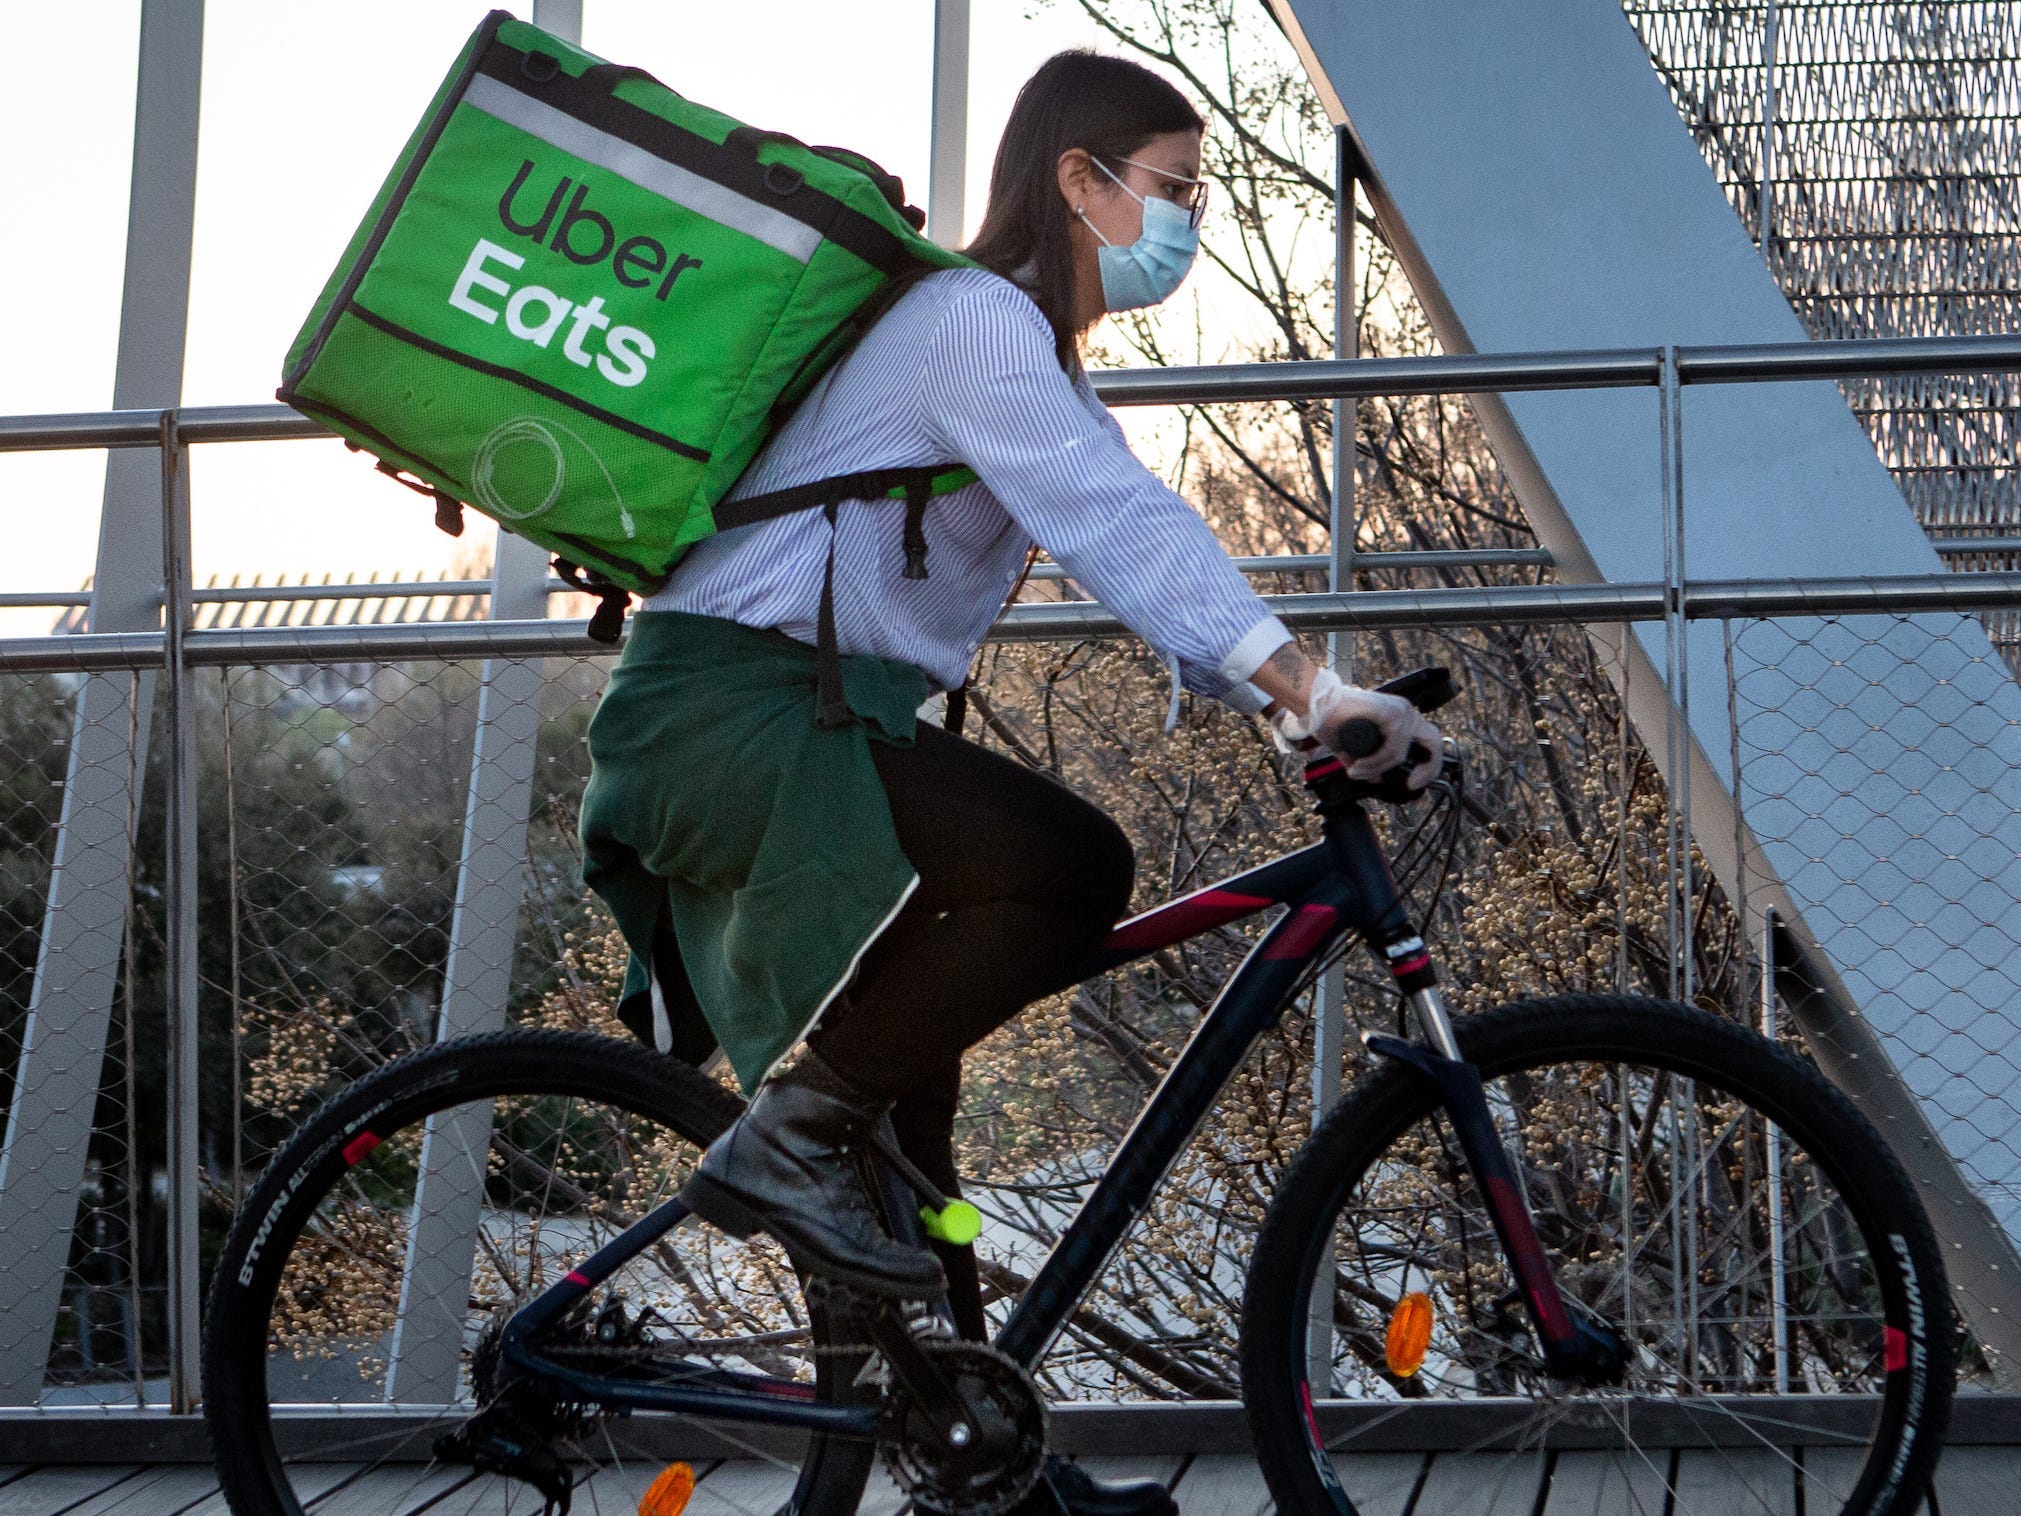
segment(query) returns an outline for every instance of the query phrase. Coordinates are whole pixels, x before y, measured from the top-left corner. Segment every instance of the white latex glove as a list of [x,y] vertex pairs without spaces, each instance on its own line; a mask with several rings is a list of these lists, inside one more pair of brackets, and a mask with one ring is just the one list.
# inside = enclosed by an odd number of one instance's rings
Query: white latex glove
[[[1423,789],[1437,775],[1443,752],[1443,740],[1437,728],[1412,704],[1401,697],[1346,684],[1330,669],[1317,672],[1308,697],[1308,713],[1303,719],[1282,707],[1270,718],[1279,745],[1284,751],[1310,757],[1314,749],[1322,746],[1344,758],[1350,778],[1373,781],[1404,761],[1412,741],[1419,743],[1429,756],[1413,767],[1406,782],[1411,790]],[[1382,731],[1383,744],[1373,753],[1356,759],[1340,747],[1343,724],[1355,718],[1371,720]]]

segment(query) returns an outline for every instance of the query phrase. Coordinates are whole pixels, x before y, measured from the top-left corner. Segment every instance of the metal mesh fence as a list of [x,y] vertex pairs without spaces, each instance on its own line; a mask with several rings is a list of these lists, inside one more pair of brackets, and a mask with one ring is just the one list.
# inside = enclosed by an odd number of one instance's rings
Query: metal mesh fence
[[[612,1014],[625,953],[604,912],[581,891],[573,832],[587,762],[583,736],[608,660],[552,659],[199,670],[190,677],[199,709],[200,1141],[205,1259],[273,1150],[322,1099],[448,1032],[537,1025],[623,1035]],[[1731,622],[1727,698],[1750,842],[1743,852],[1842,925],[1824,948],[1979,1197],[2007,1219],[2021,1156],[2001,1111],[2015,1084],[2010,1007],[2020,978],[2003,915],[2020,896],[2013,676],[1965,617],[1919,615]],[[1487,624],[1361,634],[1370,670],[1445,662],[1467,692],[1440,720],[1469,753],[1469,786],[1456,840],[1403,811],[1384,821],[1462,1010],[1563,990],[1667,994],[1686,950],[1697,1004],[1752,1025],[1761,1017],[1761,962],[1744,923],[1772,892],[1764,868],[1720,878],[1705,859],[1734,853],[1704,832],[1687,882],[1666,849],[1671,795],[1624,714],[1607,629]],[[1165,671],[1133,642],[994,644],[985,655],[968,735],[1062,779],[1118,817],[1137,850],[1139,909],[1312,841],[1314,819],[1255,721],[1189,696],[1165,732]],[[1006,1312],[1215,992],[1254,942],[1255,926],[1222,928],[1036,1006],[974,1054],[959,1137],[963,1170],[987,1216],[985,1279],[994,1314]],[[1222,1397],[1235,1391],[1234,1337],[1249,1245],[1311,1114],[1311,1005],[1305,996],[1264,1043],[1047,1363],[1048,1388],[1068,1398]],[[132,912],[91,1112],[89,1155],[46,1368],[52,1396],[159,1402],[163,1393],[163,920],[159,783],[143,792]],[[10,757],[7,1065],[19,1059],[79,679],[17,678],[0,713]],[[708,1253],[676,1281],[647,1284],[664,1309],[736,1300],[739,1280],[775,1278],[778,1261]],[[389,1372],[375,1315],[319,1398],[385,1397]],[[1376,968],[1350,953],[1346,1002],[1356,1028],[1394,1030],[1394,1001]],[[782,1304],[746,1312],[744,1335],[797,1331]],[[648,1179],[664,1189],[692,1157],[669,1151]],[[1942,961],[1915,959],[1916,930],[1942,939]],[[1779,1035],[1803,1049],[1812,1029],[1785,1017]],[[559,1230],[550,1264],[588,1237]],[[1895,688],[1906,672],[1921,693],[1906,707]]]
[[[604,671],[601,661],[529,663],[505,660],[492,667],[493,687],[534,692],[529,710],[499,700],[485,709],[488,765],[526,776],[517,793],[493,796],[492,813],[515,813],[526,844],[517,861],[461,879],[485,666],[413,664],[229,671],[204,681],[221,716],[206,758],[206,780],[225,834],[209,879],[230,930],[206,932],[206,982],[232,997],[238,1019],[234,1101],[249,1112],[238,1170],[257,1169],[310,1095],[433,1041],[442,1033],[445,1002],[481,982],[502,994],[457,1032],[538,1018],[554,996],[582,1004],[581,1024],[618,1032],[607,998],[590,1007],[566,976],[593,912],[583,896],[573,820],[588,766],[583,733]],[[480,810],[478,826],[513,831]],[[459,883],[467,906],[457,941]],[[503,932],[477,929],[500,914]]]
[[[624,954],[609,921],[580,889],[572,827],[586,769],[582,734],[604,672],[601,659],[495,664],[492,685],[541,675],[525,794],[527,861],[508,876],[463,880],[463,925],[456,910],[484,673],[476,663],[239,670],[197,676],[204,704],[202,910],[206,1231],[213,1248],[247,1183],[320,1099],[443,1031],[537,1024],[622,1035],[612,1015]],[[1443,833],[1415,838],[1407,812],[1386,822],[1463,1008],[1476,1011],[1527,993],[1615,989],[1664,994],[1673,976],[1666,787],[1630,729],[1595,646],[1576,627],[1484,627],[1380,634],[1383,666],[1438,660],[1458,668],[1468,693],[1442,720],[1471,753],[1468,817],[1444,878]],[[1189,697],[1174,732],[1162,732],[1164,671],[1132,643],[992,647],[969,721],[975,739],[1059,776],[1115,814],[1137,847],[1139,909],[1312,840],[1313,819],[1253,721]],[[1026,1281],[1206,1005],[1254,940],[1255,928],[1227,927],[1037,1006],[974,1054],[960,1134],[963,1169],[989,1219],[985,1280],[999,1316]],[[1302,1002],[1264,1044],[1047,1365],[1050,1388],[1072,1398],[1227,1396],[1235,1391],[1234,1334],[1248,1249],[1277,1179],[1308,1128],[1311,1084],[1310,1006]],[[1769,620],[1741,624],[1736,636],[1759,667],[1733,690],[1744,733],[1743,790],[1762,840],[1817,850],[1817,827],[1880,850],[1894,870],[1918,867],[1906,844],[1883,846],[1879,825],[1943,850],[1947,825],[1975,832],[1922,893],[2008,887],[2000,859],[1979,855],[2013,828],[2012,778],[1990,785],[1977,811],[1919,818],[1905,802],[1879,805],[1839,769],[1790,775],[1779,722],[1825,732],[1860,709],[1807,710],[1809,659],[1844,658],[1812,629]],[[1939,680],[1918,738],[1885,723],[1908,753],[1964,742],[1994,753],[2013,733],[1987,730],[1978,684],[2011,676],[1983,659],[1949,667],[1920,617],[1860,632],[1894,666],[1910,660]],[[1686,910],[1698,1003],[1751,1024],[1759,1015],[1758,969],[1739,916],[1700,858]],[[1969,1031],[1928,1037],[1907,1017],[1915,1058],[1944,1076],[1930,1098],[1969,1123],[2008,1063]],[[1875,863],[1829,862],[1874,899],[1861,919],[1881,952],[1891,912],[1923,909]],[[1394,1030],[1394,1002],[1373,966],[1350,955],[1348,1006],[1357,1027]],[[510,905],[505,961],[470,961],[487,886]],[[2016,986],[2002,959],[1965,988],[1969,1011],[1996,1015]],[[444,1009],[488,970],[500,997],[471,1013]],[[359,1347],[363,1398],[385,1394],[385,1360]],[[2005,1131],[1971,1177],[1998,1186]],[[1861,773],[1904,774],[1906,761],[1863,753]],[[1845,804],[1869,806],[1869,824],[1848,823]]]
[[[1624,0],[1624,5],[1711,166],[1800,318],[1816,339],[2012,333],[2021,292],[2021,6],[1977,0],[1918,0],[1908,4],[1850,0],[1708,3],[1704,0]],[[1902,376],[1848,381],[1846,393],[1919,519],[1942,543],[2021,536],[2021,501],[2012,467],[2021,377],[2005,376]],[[2011,550],[1950,557],[1956,567],[2013,568],[2021,559]],[[1993,618],[1995,636],[2012,654],[2021,616],[2010,610]]]
[[1739,671],[1729,690],[1742,795],[1748,829],[1789,893],[1808,902],[1825,952],[1973,1188],[2010,1228],[2021,1215],[2021,1136],[2014,1122],[2021,1029],[2013,1017],[2021,984],[2013,917],[2021,889],[2021,718],[2015,715],[2013,673],[1967,617],[1917,616],[1737,622],[1730,635]]
[[[161,1003],[161,785],[145,758],[153,750],[152,676],[8,676],[0,682],[0,876],[5,892],[0,959],[0,1085],[7,1111],[4,1212],[10,1235],[0,1339],[10,1382],[34,1390],[45,1381],[52,1403],[140,1400],[166,1349],[165,1275],[166,1221],[157,1184],[164,1112]],[[45,913],[56,890],[77,909],[66,923],[51,923]],[[73,955],[74,927],[96,930],[99,952]],[[136,837],[131,890],[119,888],[127,864],[121,832]]]

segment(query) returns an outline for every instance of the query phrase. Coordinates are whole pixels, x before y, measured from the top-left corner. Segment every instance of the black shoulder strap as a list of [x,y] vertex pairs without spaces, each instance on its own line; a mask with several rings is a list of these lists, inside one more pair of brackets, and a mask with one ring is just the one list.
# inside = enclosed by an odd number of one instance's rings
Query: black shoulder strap
[[833,605],[834,530],[839,503],[850,500],[871,500],[892,496],[902,497],[906,505],[903,578],[927,579],[924,513],[933,498],[975,482],[976,475],[964,466],[927,465],[869,470],[835,476],[718,505],[714,517],[718,530],[726,530],[817,507],[822,508],[831,528],[817,626],[817,724],[826,727],[842,725],[850,719],[843,688]]
[[825,567],[817,621],[816,670],[817,725],[825,728],[845,725],[850,719],[843,682],[833,603],[834,542],[837,502],[829,501],[824,508],[831,532]]
[[974,472],[961,465],[927,465],[873,469],[838,475],[717,505],[713,514],[717,530],[728,530],[800,511],[853,500],[872,500],[889,497],[910,498],[913,491],[923,489],[926,496],[945,494],[975,481]]
[[927,546],[923,528],[924,512],[931,498],[930,481],[914,480],[906,482],[904,495],[906,508],[903,529],[903,548],[905,560],[901,575],[908,580],[924,580],[928,578],[926,563]]

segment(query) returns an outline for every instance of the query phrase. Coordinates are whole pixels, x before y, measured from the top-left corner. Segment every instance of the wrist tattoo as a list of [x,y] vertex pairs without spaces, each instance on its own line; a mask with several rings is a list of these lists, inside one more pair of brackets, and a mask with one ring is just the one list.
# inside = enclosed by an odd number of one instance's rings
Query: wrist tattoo
[[1294,690],[1301,694],[1310,681],[1309,661],[1295,640],[1284,644],[1270,655],[1270,663],[1274,672],[1292,682]]

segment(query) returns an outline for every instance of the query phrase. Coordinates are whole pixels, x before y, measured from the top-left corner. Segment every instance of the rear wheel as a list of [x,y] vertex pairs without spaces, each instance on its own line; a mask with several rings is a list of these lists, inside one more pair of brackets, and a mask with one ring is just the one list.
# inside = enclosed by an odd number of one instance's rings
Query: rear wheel
[[1483,1510],[1529,1513],[1562,1496],[1580,1509],[1659,1510],[1682,1516],[1734,1509],[1739,1485],[1776,1489],[1810,1516],[1886,1516],[1915,1509],[1940,1448],[1954,1380],[1954,1332],[1940,1255],[1909,1181],[1872,1126],[1812,1067],[1738,1026],[1680,1005],[1622,997],[1571,997],[1518,1004],[1459,1023],[1461,1046],[1485,1077],[1490,1107],[1521,1172],[1540,1240],[1572,1307],[1608,1321],[1628,1340],[1627,1382],[1594,1389],[1551,1379],[1444,1110],[1421,1077],[1396,1064],[1377,1069],[1328,1116],[1294,1162],[1259,1235],[1246,1295],[1241,1343],[1245,1395],[1261,1464],[1281,1510],[1352,1512],[1348,1485],[1401,1510],[1427,1466],[1423,1457],[1364,1457],[1379,1450],[1448,1450],[1477,1465],[1469,1487],[1499,1492]]
[[[511,1398],[496,1358],[496,1331],[510,1313],[679,1188],[704,1147],[736,1117],[742,1102],[691,1066],[634,1045],[570,1031],[514,1031],[445,1043],[392,1063],[347,1089],[292,1136],[245,1202],[219,1261],[211,1294],[204,1352],[204,1407],[223,1487],[236,1516],[300,1516],[341,1481],[384,1512],[540,1509],[527,1475],[593,1484],[576,1508],[630,1508],[675,1448],[762,1460],[773,1473],[741,1487],[740,1501],[821,1514],[854,1511],[874,1459],[871,1443],[818,1438],[803,1446],[743,1426],[642,1413],[617,1420],[580,1406],[511,1404],[537,1452],[515,1472],[481,1471],[433,1453],[438,1439]],[[808,1398],[841,1401],[873,1392],[854,1385],[861,1359],[837,1354],[780,1249],[760,1237],[743,1243],[688,1223],[626,1264],[552,1340],[552,1354],[594,1371],[678,1375],[726,1366],[803,1384]]]

